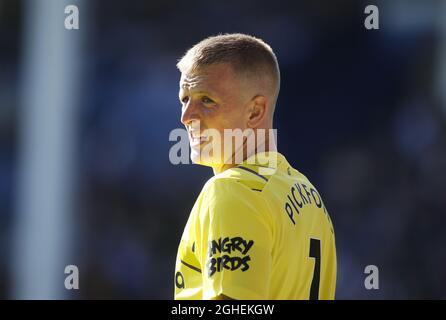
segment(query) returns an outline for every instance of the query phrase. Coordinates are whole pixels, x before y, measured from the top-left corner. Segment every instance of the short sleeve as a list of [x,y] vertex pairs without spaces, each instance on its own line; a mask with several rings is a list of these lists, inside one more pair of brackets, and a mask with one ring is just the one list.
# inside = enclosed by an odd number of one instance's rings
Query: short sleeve
[[204,200],[200,209],[198,236],[200,240],[200,249],[197,253],[202,266],[203,288],[203,299],[211,299],[222,294],[234,299],[249,299],[256,300],[268,298],[269,287],[272,264],[271,252],[272,248],[272,221],[264,203],[258,192],[251,189],[233,179],[223,179],[215,181],[207,188]]

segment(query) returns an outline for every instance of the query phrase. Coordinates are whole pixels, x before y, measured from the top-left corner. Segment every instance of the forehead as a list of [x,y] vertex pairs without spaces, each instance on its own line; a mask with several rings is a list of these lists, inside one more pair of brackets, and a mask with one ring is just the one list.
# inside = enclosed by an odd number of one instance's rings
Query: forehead
[[237,80],[231,66],[227,64],[215,64],[197,69],[189,72],[182,73],[180,80],[180,90],[203,90],[220,91],[224,91],[230,88],[235,82]]

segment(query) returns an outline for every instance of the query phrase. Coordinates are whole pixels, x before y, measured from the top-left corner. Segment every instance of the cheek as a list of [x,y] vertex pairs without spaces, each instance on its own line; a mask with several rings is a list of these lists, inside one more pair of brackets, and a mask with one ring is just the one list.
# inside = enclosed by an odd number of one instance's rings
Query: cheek
[[245,125],[245,115],[244,110],[242,106],[239,106],[234,103],[231,107],[225,108],[221,114],[221,118],[224,122],[225,126],[225,128],[239,128],[243,129]]
[[236,112],[231,113],[229,119],[230,119],[231,127],[232,128],[236,128],[245,129],[246,125],[245,121],[245,117],[244,113],[240,110],[236,110],[238,111]]
[[223,119],[217,122],[215,127],[223,136],[225,128],[226,129],[239,129],[244,130],[245,128],[243,121],[240,118],[236,117],[229,117],[231,118],[227,118]]
[[207,128],[212,128],[216,129],[222,133],[224,129],[233,129],[238,128],[242,129],[242,130],[246,128],[245,115],[242,107],[239,107],[234,104],[227,104],[225,105],[221,105],[216,108],[202,108],[201,110],[203,123],[205,124]]
[[208,118],[210,119],[216,115],[216,113],[214,109],[203,107],[201,107],[201,113],[203,117]]

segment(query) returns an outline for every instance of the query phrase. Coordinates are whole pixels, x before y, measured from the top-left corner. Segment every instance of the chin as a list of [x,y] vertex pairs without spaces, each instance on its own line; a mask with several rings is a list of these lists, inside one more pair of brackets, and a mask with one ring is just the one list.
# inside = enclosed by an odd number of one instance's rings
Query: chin
[[209,159],[206,158],[201,156],[201,150],[197,150],[193,148],[191,148],[191,154],[190,156],[192,163],[200,165],[208,165],[209,161],[210,163]]
[[197,164],[201,164],[200,154],[199,151],[197,151],[193,149],[192,148],[190,158],[192,162],[192,163]]
[[222,163],[221,159],[215,159],[211,156],[207,155],[208,156],[202,156],[200,150],[198,150],[191,148],[191,154],[190,156],[192,163],[205,166],[212,167],[218,166]]

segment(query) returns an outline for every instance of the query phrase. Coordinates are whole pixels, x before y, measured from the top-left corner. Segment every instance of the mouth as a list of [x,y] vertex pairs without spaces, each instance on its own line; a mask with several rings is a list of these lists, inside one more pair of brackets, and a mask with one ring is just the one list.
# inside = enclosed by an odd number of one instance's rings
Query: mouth
[[189,136],[191,144],[192,145],[199,145],[205,142],[208,142],[209,140],[209,136],[201,134],[197,131],[189,131]]

